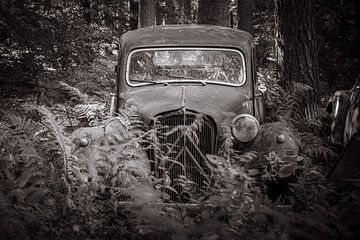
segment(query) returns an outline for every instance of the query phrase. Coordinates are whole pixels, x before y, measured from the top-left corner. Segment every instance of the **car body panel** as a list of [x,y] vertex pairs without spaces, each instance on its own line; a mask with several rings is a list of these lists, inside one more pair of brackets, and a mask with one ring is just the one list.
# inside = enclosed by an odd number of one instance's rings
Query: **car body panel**
[[360,108],[360,78],[359,76],[351,90],[344,90],[336,91],[332,97],[330,98],[326,107],[326,110],[330,115],[332,121],[331,123],[330,142],[335,145],[344,146],[348,143],[352,136],[358,131],[360,124],[360,114],[359,116]]
[[350,98],[349,96],[350,92],[345,90],[341,90],[343,91],[336,91],[334,94],[327,103],[326,110],[329,113],[332,120],[330,127],[330,140],[333,144],[341,146],[344,142],[344,134],[345,124],[349,107]]
[[359,115],[360,109],[360,79],[359,77],[357,81],[351,90],[350,92],[350,96],[349,105],[346,117],[345,127],[344,134],[344,144],[346,144],[350,140],[353,135],[359,131],[360,123],[360,113]]
[[167,25],[165,26],[160,26],[144,28],[128,32],[122,35],[120,43],[122,48],[122,53],[126,55],[134,49],[155,46],[178,46],[200,46],[204,47],[208,46],[227,47],[239,49],[245,52],[250,52],[252,44],[252,35],[246,32],[225,27],[208,25],[180,25]]
[[166,86],[160,84],[151,86],[137,87],[124,92],[121,96],[124,101],[129,104],[137,107],[147,124],[149,124],[152,118],[161,113],[178,110],[184,107],[190,110],[203,113],[211,117],[216,122],[217,126],[225,125],[229,126],[234,117],[242,113],[253,114],[253,108],[251,98],[252,94],[250,90],[245,88],[237,88],[207,84],[205,87],[200,84],[194,85],[188,85],[184,84],[180,85],[176,84],[170,84]]
[[[253,145],[252,144],[251,149],[257,151],[259,155],[259,165],[265,165],[268,163],[265,158],[269,157],[269,154],[274,153],[283,160],[286,161],[292,162],[296,160],[300,153],[300,145],[301,143],[299,139],[294,133],[291,128],[288,127],[286,123],[282,122],[275,122],[271,123],[266,123],[261,126],[261,130]],[[282,135],[285,137],[285,142],[281,143],[277,141],[277,136]]]

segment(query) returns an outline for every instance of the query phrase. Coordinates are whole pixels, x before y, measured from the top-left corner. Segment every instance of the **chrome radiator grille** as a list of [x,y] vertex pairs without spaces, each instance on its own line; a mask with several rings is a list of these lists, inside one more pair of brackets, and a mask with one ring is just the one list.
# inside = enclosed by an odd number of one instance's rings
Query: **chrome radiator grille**
[[[158,132],[158,136],[161,148],[162,158],[155,159],[155,171],[158,178],[163,178],[165,183],[170,187],[165,191],[170,197],[170,201],[181,202],[186,203],[192,200],[200,200],[205,194],[210,183],[211,171],[207,166],[206,161],[206,154],[215,154],[216,127],[212,122],[204,116],[191,113],[185,111],[181,111],[163,116],[159,118],[160,127]],[[176,191],[168,189],[175,189]]]

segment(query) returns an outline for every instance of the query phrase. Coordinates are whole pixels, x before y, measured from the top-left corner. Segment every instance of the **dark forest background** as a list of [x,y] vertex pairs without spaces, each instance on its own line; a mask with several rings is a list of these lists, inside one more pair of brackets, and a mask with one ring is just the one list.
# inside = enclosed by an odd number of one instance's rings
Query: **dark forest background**
[[[326,181],[326,176],[336,161],[338,153],[327,141],[324,106],[329,97],[337,90],[351,88],[360,72],[360,1],[356,0],[197,0],[98,0],[1,0],[0,7],[0,214],[0,239],[238,239],[359,239],[360,192],[358,180],[340,189]],[[112,158],[128,161],[141,157],[138,152],[138,132],[122,132],[121,152],[112,152],[108,149],[102,149],[104,162],[98,163],[88,152],[76,158],[70,133],[79,128],[101,126],[112,120],[108,115],[110,96],[115,86],[115,67],[119,50],[118,41],[120,36],[127,31],[143,27],[169,24],[212,24],[241,29],[253,34],[257,51],[258,78],[268,89],[265,96],[268,121],[279,120],[287,122],[302,140],[303,155],[298,165],[289,167],[283,174],[296,172],[296,179],[284,184],[283,196],[275,200],[264,194],[264,184],[270,176],[262,176],[260,183],[252,183],[253,172],[240,173],[246,176],[236,181],[236,194],[217,193],[207,204],[200,204],[196,210],[169,209],[152,204],[161,198],[153,188],[151,179],[143,180],[141,189],[136,188],[142,175],[141,170],[126,169]],[[142,125],[134,109],[128,109],[120,116],[122,121]],[[234,187],[228,176],[238,171],[229,167],[231,171],[224,169],[218,173],[229,188]],[[136,200],[134,205],[119,205],[117,201],[127,195]],[[245,156],[237,156],[242,162],[254,156],[249,154]]]

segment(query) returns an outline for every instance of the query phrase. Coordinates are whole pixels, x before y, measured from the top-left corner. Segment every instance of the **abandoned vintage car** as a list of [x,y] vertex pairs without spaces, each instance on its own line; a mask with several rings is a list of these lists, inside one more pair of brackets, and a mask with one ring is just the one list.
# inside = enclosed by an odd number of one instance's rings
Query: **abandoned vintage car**
[[[159,26],[140,29],[128,32],[122,35],[120,41],[121,52],[118,61],[114,110],[115,112],[127,105],[136,106],[149,129],[158,128],[159,140],[163,146],[162,151],[169,161],[161,163],[155,150],[149,150],[146,155],[151,163],[151,169],[157,178],[163,178],[176,192],[169,193],[171,202],[188,202],[192,199],[201,200],[209,185],[212,173],[207,164],[207,155],[216,155],[227,136],[237,150],[258,152],[258,157],[254,160],[254,164],[260,164],[271,151],[286,161],[293,161],[299,155],[299,144],[291,130],[279,122],[264,124],[264,108],[262,98],[265,87],[257,82],[253,36],[246,32],[230,28],[206,25],[175,25],[173,26]],[[182,177],[189,180],[191,187],[178,184]],[[196,137],[191,136],[189,128],[194,130]]]

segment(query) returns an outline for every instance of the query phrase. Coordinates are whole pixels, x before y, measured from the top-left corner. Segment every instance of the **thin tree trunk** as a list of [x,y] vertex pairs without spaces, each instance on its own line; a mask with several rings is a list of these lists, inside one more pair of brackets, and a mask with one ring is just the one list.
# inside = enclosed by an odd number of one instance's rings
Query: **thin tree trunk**
[[165,22],[167,25],[179,23],[177,22],[176,13],[176,7],[173,0],[166,0],[166,18]]
[[167,0],[166,3],[166,21],[165,19],[166,24],[182,24],[184,21],[184,11],[183,4],[182,0]]
[[103,13],[103,23],[107,26],[111,28],[113,25],[113,18],[112,20],[113,13],[112,8],[107,5],[103,5],[103,8],[101,9]]
[[33,2],[34,6],[34,10],[41,10],[41,9],[43,5],[42,1],[40,0],[36,0],[34,1]]
[[99,1],[95,1],[91,0],[90,3],[91,1],[90,7],[90,11],[91,23],[95,22],[98,18],[99,12],[99,3],[100,5]]
[[202,10],[203,8],[204,0],[198,0],[198,4],[197,17],[197,23],[200,23],[200,19],[201,21],[204,17],[203,14],[203,10]]
[[85,21],[89,24],[91,23],[91,0],[84,0],[83,2],[82,0],[83,13],[83,17]]
[[159,4],[159,2],[157,2],[156,7],[156,25],[161,25],[163,24],[163,20],[165,17],[164,7]]
[[120,32],[121,34],[129,30],[130,20],[130,14],[129,1],[127,0],[120,3],[119,2],[120,10],[120,14],[119,23],[121,26],[122,27]]
[[226,26],[230,26],[229,5],[229,0],[199,0],[199,4],[198,21],[199,24],[208,24]]
[[52,6],[52,0],[44,0],[44,10],[47,11],[51,10]]
[[135,0],[130,0],[130,30],[133,30],[138,28],[139,18],[139,2],[133,1]]
[[240,29],[248,32],[252,34],[253,34],[253,5],[252,0],[238,0],[238,6],[237,10],[238,18],[238,29]]
[[184,0],[184,23],[190,23],[192,22],[191,13],[191,0]]
[[155,14],[156,8],[155,0],[140,0],[139,15],[139,28],[153,26],[157,25],[156,24]]
[[21,8],[19,9],[24,9],[25,7],[25,0],[16,0],[15,3],[16,7]]

